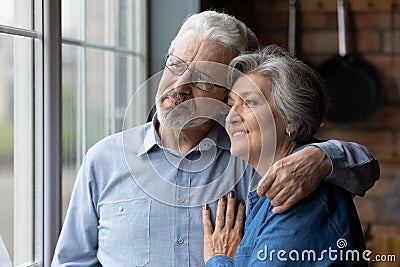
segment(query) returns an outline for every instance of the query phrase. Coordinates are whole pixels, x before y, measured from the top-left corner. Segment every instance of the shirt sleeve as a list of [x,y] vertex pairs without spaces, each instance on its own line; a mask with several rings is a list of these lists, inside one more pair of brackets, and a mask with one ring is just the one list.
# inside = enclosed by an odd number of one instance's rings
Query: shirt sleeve
[[94,167],[92,162],[87,155],[82,164],[77,177],[72,194],[70,203],[61,233],[56,247],[55,252],[51,266],[101,266],[97,258],[98,234],[98,219],[95,202],[97,197],[96,184],[94,178]]
[[345,189],[346,190],[355,195],[364,196],[367,190],[369,190],[379,178],[380,172],[378,161],[374,155],[363,146],[357,143],[333,140],[323,142],[310,144],[320,148],[330,159],[332,166],[332,171],[325,179],[325,181]]
[[207,261],[205,267],[230,267],[234,266],[233,264],[233,260],[229,257],[225,255],[215,255]]

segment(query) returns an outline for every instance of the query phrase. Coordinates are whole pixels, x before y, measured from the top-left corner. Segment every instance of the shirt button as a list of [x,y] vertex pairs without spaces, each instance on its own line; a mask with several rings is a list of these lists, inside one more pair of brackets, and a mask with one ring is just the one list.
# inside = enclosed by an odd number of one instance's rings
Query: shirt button
[[210,144],[206,141],[205,141],[201,144],[204,149],[208,149],[210,146]]
[[185,201],[185,199],[181,196],[180,196],[178,201],[181,203],[184,203]]
[[121,213],[124,209],[123,206],[119,206],[118,209]]
[[184,239],[181,237],[178,238],[178,243],[181,244],[185,243],[184,242]]

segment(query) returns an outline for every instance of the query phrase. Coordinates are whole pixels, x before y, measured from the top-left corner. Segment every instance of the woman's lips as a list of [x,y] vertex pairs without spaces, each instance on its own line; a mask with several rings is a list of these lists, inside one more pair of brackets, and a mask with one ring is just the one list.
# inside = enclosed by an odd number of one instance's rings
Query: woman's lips
[[233,138],[234,137],[237,136],[245,135],[248,133],[245,131],[236,131],[232,133]]
[[246,129],[242,128],[228,128],[227,130],[230,136],[233,137],[240,136],[248,134],[248,131]]

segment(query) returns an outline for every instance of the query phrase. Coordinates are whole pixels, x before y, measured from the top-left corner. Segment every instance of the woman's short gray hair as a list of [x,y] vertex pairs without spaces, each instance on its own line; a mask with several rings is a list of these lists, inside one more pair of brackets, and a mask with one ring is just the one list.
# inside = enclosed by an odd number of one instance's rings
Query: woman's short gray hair
[[275,45],[271,45],[252,53],[242,54],[231,61],[230,65],[245,74],[252,73],[263,76],[271,84],[272,96],[278,111],[286,123],[292,125],[294,130],[291,134],[291,139],[299,143],[307,142],[313,137],[323,122],[327,111],[327,93],[325,85],[323,81],[316,71],[306,64],[302,62],[282,48]]
[[188,34],[197,34],[205,40],[213,40],[223,45],[231,51],[232,57],[246,51],[255,51],[258,47],[258,42],[257,38],[251,29],[248,28],[245,24],[234,17],[227,14],[214,11],[203,11],[203,12],[189,16],[184,22],[176,37],[172,41],[168,53],[171,54],[180,38]]

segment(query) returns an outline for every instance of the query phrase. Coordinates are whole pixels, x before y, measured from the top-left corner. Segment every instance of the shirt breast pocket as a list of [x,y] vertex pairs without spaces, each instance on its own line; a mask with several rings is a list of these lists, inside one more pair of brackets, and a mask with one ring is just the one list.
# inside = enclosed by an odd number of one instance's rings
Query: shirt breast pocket
[[99,209],[100,215],[98,228],[99,230],[99,242],[98,257],[103,266],[115,266],[116,262],[120,266],[143,266],[149,262],[149,222],[150,200],[144,199],[134,199],[101,205]]
[[251,246],[239,246],[237,249],[236,254],[234,258],[234,265],[237,266],[250,266],[249,264],[250,258],[252,254],[255,247],[254,245],[249,245]]

